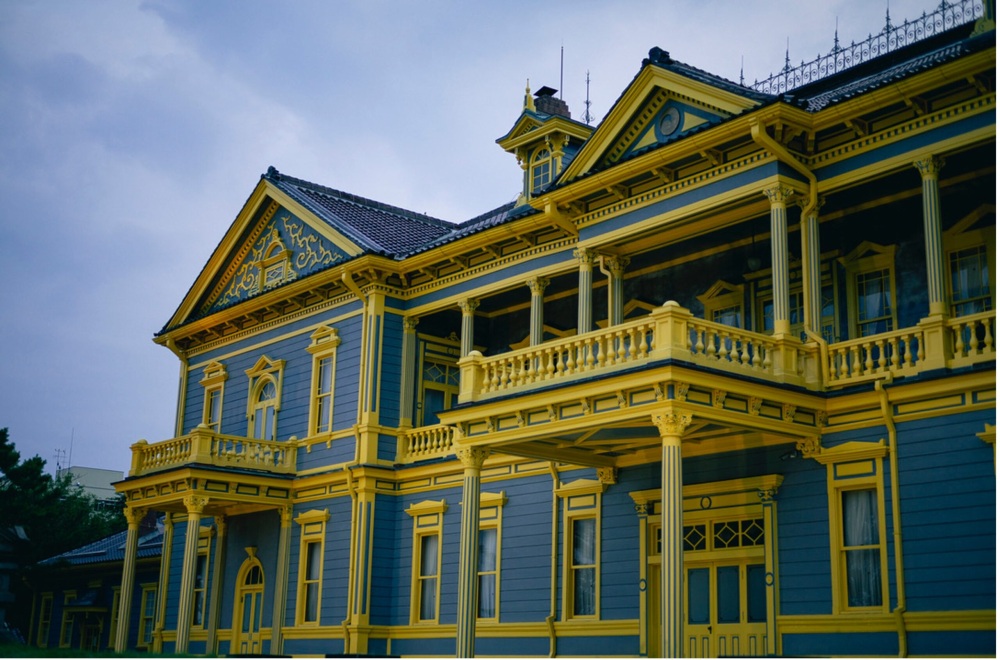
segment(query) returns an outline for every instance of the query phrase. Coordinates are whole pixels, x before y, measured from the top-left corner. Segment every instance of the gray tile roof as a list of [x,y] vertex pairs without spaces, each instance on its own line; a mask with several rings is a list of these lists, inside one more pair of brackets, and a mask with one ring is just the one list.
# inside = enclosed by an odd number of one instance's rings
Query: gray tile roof
[[[127,531],[122,531],[81,547],[41,561],[39,564],[48,566],[59,565],[81,565],[123,561]],[[162,529],[158,523],[156,528],[141,528],[138,546],[138,558],[159,557],[162,551],[163,535]]]

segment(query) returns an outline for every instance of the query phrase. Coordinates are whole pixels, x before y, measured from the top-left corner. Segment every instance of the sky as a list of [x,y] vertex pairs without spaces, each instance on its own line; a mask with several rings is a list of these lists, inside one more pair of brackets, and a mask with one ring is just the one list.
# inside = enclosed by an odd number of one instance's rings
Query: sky
[[883,29],[887,7],[894,23],[934,10],[938,0],[817,0],[523,1],[369,0],[190,0],[3,0],[0,4],[0,406],[0,420],[24,458],[40,455],[52,470],[70,465],[129,471],[132,443],[173,437],[180,362],[169,350],[153,343],[268,166],[295,177],[458,223],[513,200],[520,188],[520,167],[494,142],[512,126],[522,108],[525,85],[557,87],[577,120],[584,114],[589,70],[591,111],[597,124],[638,71],[651,46],[660,46],[675,59],[736,81],[762,79],[782,68],[787,48],[793,65],[830,51],[836,31],[843,45]]

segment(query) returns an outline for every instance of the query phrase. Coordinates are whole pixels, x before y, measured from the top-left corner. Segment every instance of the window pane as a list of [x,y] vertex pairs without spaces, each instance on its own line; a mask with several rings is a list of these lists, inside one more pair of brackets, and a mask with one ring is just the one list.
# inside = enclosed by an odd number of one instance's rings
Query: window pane
[[846,564],[848,579],[848,603],[849,607],[878,606],[882,605],[881,582],[881,570],[879,552],[878,548],[869,550],[855,550],[846,552]]
[[739,566],[719,566],[716,573],[717,617],[718,623],[740,623],[740,583]]
[[594,615],[596,612],[596,569],[592,568],[576,569],[574,573],[574,615]]
[[421,552],[420,575],[422,577],[433,576],[437,574],[437,551],[438,539],[437,535],[426,535],[421,537]]
[[747,623],[758,623],[767,621],[766,586],[766,571],[763,564],[747,565]]
[[591,518],[575,520],[573,524],[573,563],[576,565],[591,565],[595,564],[596,526],[596,519]]
[[324,357],[319,362],[318,387],[318,394],[330,393],[332,386],[332,357]]
[[480,572],[485,571],[494,571],[496,568],[496,546],[497,530],[493,528],[479,530],[479,540],[478,569]]
[[481,618],[493,618],[496,616],[495,611],[495,593],[496,577],[493,573],[479,576],[479,587],[478,598],[479,600],[477,616]]
[[687,570],[688,582],[688,623],[699,625],[708,625],[710,621],[709,576],[709,569],[705,568]]
[[312,542],[307,545],[306,570],[306,580],[318,580],[320,576],[321,557],[320,553],[322,545],[318,542]]
[[304,621],[313,622],[318,621],[319,583],[310,583],[306,585]]
[[317,419],[317,432],[322,433],[330,430],[330,411],[332,400],[330,396],[324,396],[318,400]]
[[842,497],[844,524],[844,546],[848,547],[877,544],[879,540],[877,493],[875,489],[844,491]]

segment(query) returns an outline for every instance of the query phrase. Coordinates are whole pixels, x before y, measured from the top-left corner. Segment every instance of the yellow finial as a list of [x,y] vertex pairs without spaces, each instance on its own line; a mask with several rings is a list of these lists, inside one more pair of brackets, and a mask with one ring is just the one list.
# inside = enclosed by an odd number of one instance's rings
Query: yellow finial
[[535,111],[535,106],[533,97],[530,91],[530,79],[526,79],[526,81],[524,107],[525,110]]

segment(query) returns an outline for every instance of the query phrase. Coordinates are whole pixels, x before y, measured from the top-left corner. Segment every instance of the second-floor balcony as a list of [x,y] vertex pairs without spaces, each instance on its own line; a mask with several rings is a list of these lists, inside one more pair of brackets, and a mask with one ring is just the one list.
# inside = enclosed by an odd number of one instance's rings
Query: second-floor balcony
[[171,469],[195,465],[206,465],[215,467],[256,470],[277,474],[295,474],[297,449],[295,442],[271,441],[219,434],[202,424],[186,435],[151,444],[142,440],[132,445],[132,465],[128,476],[136,477]]

